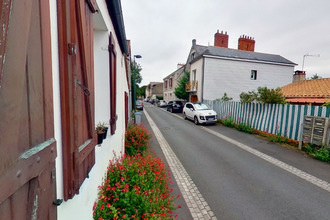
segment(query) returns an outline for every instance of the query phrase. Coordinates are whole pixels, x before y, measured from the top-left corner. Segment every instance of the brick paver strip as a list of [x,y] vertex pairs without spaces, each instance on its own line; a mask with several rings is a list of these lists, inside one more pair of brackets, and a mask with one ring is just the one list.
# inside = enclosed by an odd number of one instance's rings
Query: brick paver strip
[[192,180],[179,160],[171,148],[158,128],[147,112],[145,107],[144,109],[144,113],[155,135],[156,139],[157,139],[164,154],[168,164],[178,185],[182,195],[187,204],[193,218],[196,219],[212,219],[216,220],[217,219],[205,200],[200,193],[198,189]]

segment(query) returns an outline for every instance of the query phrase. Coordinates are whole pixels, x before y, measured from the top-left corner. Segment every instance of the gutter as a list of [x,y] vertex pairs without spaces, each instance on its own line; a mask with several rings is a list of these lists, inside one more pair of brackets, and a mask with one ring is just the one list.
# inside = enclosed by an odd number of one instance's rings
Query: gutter
[[272,64],[276,65],[291,66],[293,67],[297,65],[298,64],[292,63],[285,63],[275,62],[267,61],[257,60],[253,60],[237,58],[223,57],[208,55],[203,55],[203,57],[217,59],[229,60],[238,61],[248,62],[257,63]]
[[121,49],[124,54],[128,54],[128,50],[126,37],[125,28],[124,24],[122,11],[121,4],[121,0],[106,0],[107,8],[110,16],[113,23],[117,38],[118,38],[119,44]]

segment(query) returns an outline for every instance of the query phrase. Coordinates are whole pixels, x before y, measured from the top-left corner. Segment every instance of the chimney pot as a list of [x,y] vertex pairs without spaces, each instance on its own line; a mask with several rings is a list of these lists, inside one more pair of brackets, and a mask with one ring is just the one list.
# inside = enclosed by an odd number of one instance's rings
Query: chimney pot
[[214,45],[215,47],[219,47],[228,48],[228,44],[229,36],[228,36],[226,31],[224,35],[223,29],[220,34],[219,31],[216,33],[215,32],[214,39]]
[[242,35],[238,40],[238,50],[241,50],[254,52],[255,46],[255,41],[253,37],[245,35]]

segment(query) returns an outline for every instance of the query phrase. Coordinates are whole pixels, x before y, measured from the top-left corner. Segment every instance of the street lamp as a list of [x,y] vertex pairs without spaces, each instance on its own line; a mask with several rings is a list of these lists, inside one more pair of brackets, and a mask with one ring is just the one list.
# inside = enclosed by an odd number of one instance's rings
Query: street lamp
[[135,80],[136,76],[136,68],[137,70],[136,65],[135,58],[140,59],[138,58],[142,58],[142,56],[140,55],[134,55],[133,63],[134,65],[133,80],[134,85],[133,100],[133,108],[135,113],[136,109],[136,84]]

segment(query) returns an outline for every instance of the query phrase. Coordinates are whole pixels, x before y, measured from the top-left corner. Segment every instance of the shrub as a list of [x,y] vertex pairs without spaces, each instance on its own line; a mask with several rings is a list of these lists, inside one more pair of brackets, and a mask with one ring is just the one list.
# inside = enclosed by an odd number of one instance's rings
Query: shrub
[[251,127],[248,123],[244,123],[243,122],[239,123],[237,126],[236,124],[236,129],[243,132],[247,133],[251,133],[249,134],[253,133],[253,131]]
[[131,156],[139,153],[143,154],[148,150],[149,146],[149,141],[151,136],[148,132],[146,128],[141,124],[133,124],[128,127],[128,128],[125,134],[125,152],[126,154]]
[[223,120],[222,121],[223,124],[228,127],[234,127],[235,123],[233,119],[230,117],[228,117]]
[[281,132],[277,132],[276,136],[275,137],[271,136],[269,138],[270,141],[275,142],[282,143],[286,143],[288,142],[288,138],[286,137],[282,137],[280,133]]
[[313,147],[309,145],[306,145],[303,149],[315,158],[319,160],[324,161],[330,163],[330,149],[325,146],[326,147],[321,147],[319,148]]
[[135,157],[126,155],[116,160],[112,161],[108,167],[106,178],[102,186],[99,187],[99,196],[93,207],[93,215],[94,219],[168,219],[173,218],[170,213],[175,209],[174,202],[174,197],[170,195],[171,191],[168,184],[169,180],[169,176],[166,169],[163,161],[159,158],[154,157],[149,154],[143,157],[140,153],[134,156]]

